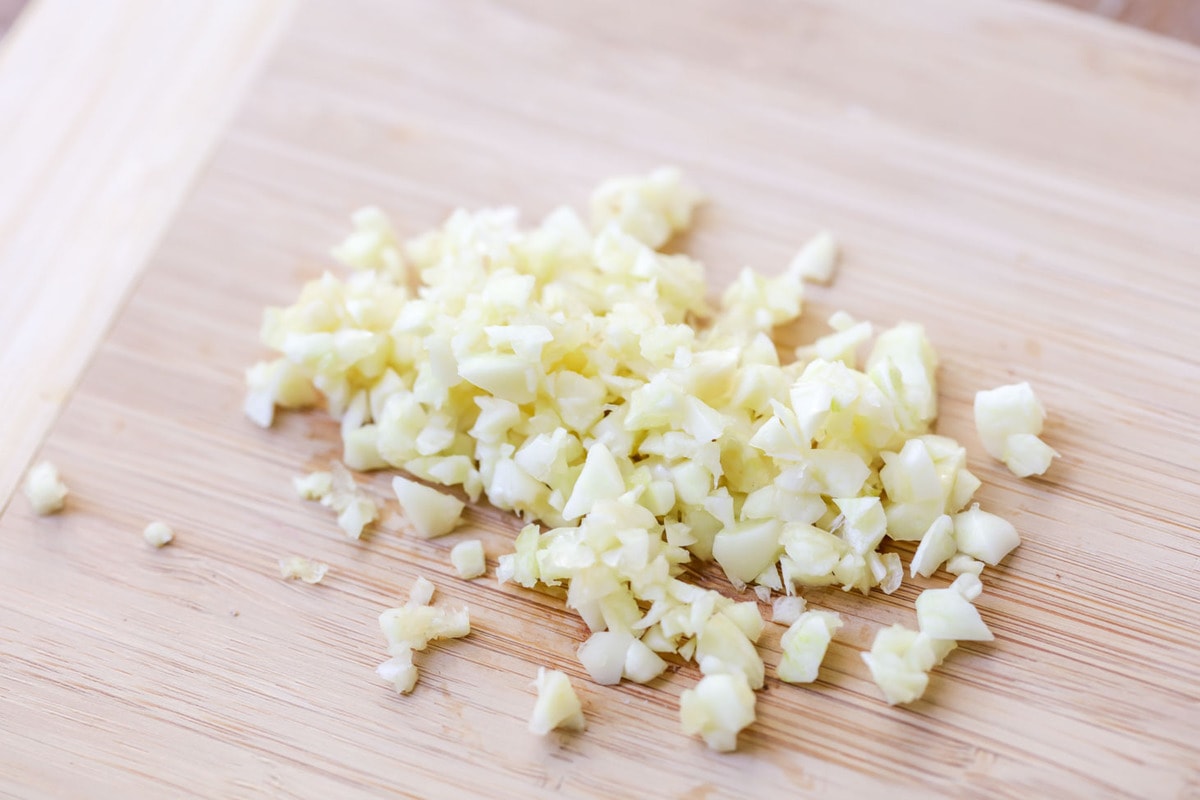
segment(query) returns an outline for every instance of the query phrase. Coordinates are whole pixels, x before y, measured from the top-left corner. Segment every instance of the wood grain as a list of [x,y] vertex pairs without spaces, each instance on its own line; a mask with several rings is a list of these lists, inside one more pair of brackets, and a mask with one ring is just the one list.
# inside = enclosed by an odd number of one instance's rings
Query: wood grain
[[6,37],[0,50],[0,177],[0,318],[9,346],[0,349],[0,429],[0,509],[7,502],[18,479],[108,326],[237,104],[245,84],[287,17],[288,0],[154,2],[150,0],[101,0],[85,3],[43,0],[28,8],[17,35]]
[[1200,4],[1192,0],[1052,0],[1077,9],[1093,13],[1127,24],[1194,44],[1200,44]]
[[[1192,0],[1050,0],[1081,10],[1104,16],[1120,22],[1195,44],[1200,44],[1200,5]],[[0,35],[4,34],[26,4],[26,0],[0,0]]]
[[[1195,188],[1200,177],[1200,58],[1195,51],[1031,4],[923,0],[895,8],[867,1],[668,5],[427,2],[380,3],[303,3],[43,446],[74,489],[66,515],[36,520],[19,500],[0,517],[0,721],[0,796],[370,797],[390,791],[405,796],[744,796],[746,786],[764,794],[1185,797],[1200,792],[1196,627],[1200,624],[1196,301],[1200,294]],[[288,478],[337,454],[336,428],[318,415],[291,415],[267,433],[240,419],[241,369],[261,354],[254,340],[261,306],[290,300],[302,279],[317,275],[351,208],[379,202],[412,232],[432,225],[454,206],[512,202],[536,216],[562,200],[581,201],[596,178],[669,160],[684,166],[713,198],[688,244],[722,281],[745,262],[772,271],[818,225],[838,230],[848,249],[838,284],[813,293],[808,314],[817,321],[838,307],[880,322],[923,320],[943,356],[943,431],[971,446],[985,506],[1011,518],[1026,538],[1021,550],[990,575],[980,608],[999,640],[955,652],[922,702],[900,710],[884,706],[858,656],[879,624],[912,620],[918,581],[889,598],[814,591],[808,598],[849,618],[811,690],[769,682],[740,754],[718,757],[677,733],[676,696],[697,678],[691,667],[647,687],[593,687],[573,657],[584,628],[552,596],[450,577],[449,548],[466,536],[483,536],[493,566],[516,527],[505,515],[478,507],[465,531],[432,543],[400,536],[394,515],[363,543],[342,542],[324,511],[293,499]],[[371,671],[384,652],[374,619],[421,573],[436,581],[446,602],[470,604],[476,632],[422,656],[423,680],[412,697],[397,698]],[[1046,480],[1018,481],[981,455],[969,423],[972,392],[1018,378],[1032,380],[1052,413],[1046,438],[1065,455]],[[525,733],[532,675],[544,664],[574,675],[591,724],[587,733],[540,740]],[[278,580],[275,559],[294,552],[331,563],[326,583],[314,588]],[[160,552],[145,549],[138,532],[153,517],[173,523],[178,541]],[[765,637],[768,664],[777,662],[777,630]],[[386,498],[387,476],[372,476],[371,491]]]
[[25,0],[0,0],[0,38],[4,35],[13,24],[23,8],[26,5]]

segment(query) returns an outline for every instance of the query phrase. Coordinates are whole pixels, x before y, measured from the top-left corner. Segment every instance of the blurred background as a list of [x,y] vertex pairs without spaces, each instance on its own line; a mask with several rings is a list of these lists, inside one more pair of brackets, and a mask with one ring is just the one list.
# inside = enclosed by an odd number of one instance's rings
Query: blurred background
[[[1048,0],[1057,3],[1100,15],[1137,27],[1195,44],[1200,44],[1200,0]],[[0,37],[13,24],[24,6],[37,0],[0,0]]]

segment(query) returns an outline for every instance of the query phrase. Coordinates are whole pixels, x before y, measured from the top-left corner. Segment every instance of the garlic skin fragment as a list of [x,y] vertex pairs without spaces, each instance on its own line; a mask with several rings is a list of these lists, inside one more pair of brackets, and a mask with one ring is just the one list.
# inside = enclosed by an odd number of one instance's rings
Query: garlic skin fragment
[[529,730],[534,734],[543,736],[558,728],[580,731],[584,730],[586,726],[580,701],[566,674],[560,671],[539,667],[538,673],[535,683],[537,696],[529,722]]
[[36,515],[43,516],[53,514],[63,510],[68,489],[61,479],[56,467],[50,461],[41,461],[29,470],[23,488],[25,494]]
[[427,539],[434,538],[450,533],[459,524],[465,504],[456,498],[401,476],[393,478],[393,489],[398,499],[402,511],[413,527],[416,534],[421,538]]
[[731,674],[706,675],[693,689],[685,690],[680,696],[680,717],[682,730],[686,735],[699,735],[710,749],[721,752],[729,752],[736,749],[738,733],[756,720],[756,695],[743,676]]
[[279,564],[281,577],[287,579],[297,579],[309,584],[315,584],[321,582],[329,569],[328,565],[295,555],[281,558]]
[[156,548],[161,548],[173,540],[174,534],[171,528],[161,521],[153,521],[147,525],[143,531],[143,537],[146,543]]
[[467,580],[482,576],[486,573],[486,560],[481,540],[468,540],[457,544],[452,548],[450,556],[451,562],[460,578]]

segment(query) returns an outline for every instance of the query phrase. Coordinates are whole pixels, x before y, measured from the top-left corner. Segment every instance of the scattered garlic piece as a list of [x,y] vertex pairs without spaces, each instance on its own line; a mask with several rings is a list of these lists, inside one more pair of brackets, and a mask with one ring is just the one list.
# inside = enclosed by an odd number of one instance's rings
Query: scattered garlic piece
[[961,594],[964,598],[973,603],[981,594],[983,590],[982,582],[977,574],[966,572],[955,579],[948,588]]
[[385,214],[378,207],[368,206],[358,210],[351,217],[354,230],[342,243],[332,249],[330,254],[336,260],[353,269],[381,272],[396,280],[404,280],[404,259],[394,229]]
[[543,736],[557,728],[581,731],[585,729],[586,725],[580,701],[573,688],[567,675],[560,671],[539,667],[538,674],[535,682],[537,697],[529,722],[529,728],[532,733]]
[[486,571],[486,561],[483,546],[481,540],[469,540],[456,544],[451,550],[450,559],[456,571],[461,578],[468,580],[484,575]]
[[378,518],[378,506],[359,489],[351,473],[340,463],[334,461],[329,472],[318,471],[302,477],[293,478],[293,486],[303,499],[316,500],[337,513],[337,523],[349,539],[359,539],[365,527]]
[[430,605],[435,591],[434,584],[422,577],[418,577],[411,587],[408,600],[404,606],[386,610],[380,614],[379,624],[388,646],[390,658],[377,667],[377,674],[394,685],[400,694],[411,693],[420,675],[413,662],[413,653],[425,649],[431,641],[450,638],[462,638],[470,633],[469,610],[465,607],[457,609],[436,608]]
[[968,510],[955,515],[953,519],[954,537],[958,551],[993,566],[997,564],[1020,544],[1020,538],[1013,525],[999,516],[980,510],[977,503]]
[[656,678],[664,672],[668,665],[660,656],[641,639],[633,639],[630,643],[626,653],[623,674],[625,678],[637,683],[647,683]]
[[458,525],[465,504],[456,498],[411,480],[398,476],[393,479],[393,489],[398,499],[402,511],[419,537],[426,539],[435,538],[449,533]]
[[620,177],[607,180],[600,184],[593,193],[591,203],[593,226],[598,230],[611,223],[648,246],[657,248],[664,244],[677,232],[684,230],[690,226],[693,212],[701,199],[700,193],[685,182],[680,170],[669,167],[662,167],[645,176]]
[[424,650],[430,641],[445,638],[462,638],[470,633],[469,615],[466,609],[446,609],[425,605],[410,604],[384,611],[380,617],[380,625],[391,647],[403,645],[415,651]]
[[433,583],[422,576],[418,576],[415,580],[409,592],[409,597],[406,604],[410,606],[427,606],[432,602],[436,589]]
[[1028,381],[977,392],[974,403],[974,412],[977,431],[988,453],[1005,464],[1018,478],[1044,474],[1057,453],[1040,439],[1045,417],[1045,410]]
[[282,557],[279,561],[281,577],[287,579],[298,579],[309,584],[319,583],[325,576],[329,568],[327,564],[318,562],[299,556],[292,556]]
[[772,621],[784,625],[791,625],[797,621],[805,610],[806,602],[802,596],[781,596],[774,599],[772,603]]
[[970,573],[971,574],[979,575],[985,567],[984,563],[964,553],[957,553],[947,561],[945,567],[948,572],[957,576]]
[[166,524],[160,521],[153,521],[146,526],[143,532],[143,537],[146,543],[156,548],[161,548],[173,540],[174,534],[171,528]]
[[795,352],[797,357],[805,360],[816,358],[831,362],[840,362],[853,369],[857,367],[857,354],[859,347],[869,341],[874,331],[874,327],[869,321],[857,322],[842,310],[829,317],[829,323],[835,332],[818,338],[813,344],[797,348]]
[[[949,639],[957,641],[992,641],[994,637],[970,599],[955,587],[941,589],[929,589],[922,592],[916,600],[916,610],[920,631],[936,639]],[[958,579],[973,578],[977,584],[978,579],[968,574]]]
[[361,494],[351,498],[338,514],[337,519],[338,525],[349,539],[359,539],[365,527],[377,519],[378,513],[378,508],[374,501]]
[[398,693],[407,694],[412,692],[420,675],[413,662],[413,654],[412,649],[400,646],[393,649],[395,654],[376,668],[377,674],[386,681],[391,682]]
[[823,284],[828,284],[833,280],[839,253],[837,241],[829,231],[821,231],[805,243],[790,263],[787,271],[789,275],[801,280]]
[[594,682],[603,685],[613,685],[619,683],[624,674],[626,658],[631,644],[634,640],[631,633],[620,631],[599,631],[591,635],[577,650],[577,656]]
[[594,681],[603,685],[617,684],[623,678],[639,683],[647,683],[660,675],[668,664],[643,641],[624,631],[601,631],[592,634],[578,649],[577,656]]
[[898,624],[878,631],[870,652],[861,654],[887,701],[891,705],[912,702],[920,698],[926,689],[930,670],[939,664],[956,645],[956,641],[989,641],[994,638],[972,603],[982,591],[982,584],[975,574],[965,571],[948,588],[924,590],[918,597],[916,603],[919,633]]
[[680,717],[682,729],[686,735],[700,735],[710,749],[723,752],[736,750],[738,733],[756,720],[756,696],[744,676],[731,674],[705,675],[693,689],[685,690],[680,697]]
[[308,376],[302,368],[285,358],[269,362],[260,362],[246,371],[248,392],[244,405],[244,411],[247,417],[261,427],[268,428],[273,424],[275,407],[292,408],[304,408],[316,402],[317,394]]
[[30,468],[24,486],[24,492],[35,513],[42,516],[56,513],[62,510],[68,490],[60,478],[57,468],[50,461],[43,461]]
[[861,654],[876,684],[881,689],[888,704],[893,705],[914,702],[923,695],[928,685],[929,673],[956,645],[953,640],[935,639],[925,632],[918,632],[897,624],[878,631],[869,652]]
[[958,548],[954,535],[954,527],[952,519],[947,515],[943,514],[934,521],[921,539],[920,543],[910,563],[910,576],[931,577],[941,565],[956,554]]
[[303,500],[320,501],[330,494],[333,482],[332,473],[325,471],[316,471],[305,476],[292,478],[292,482],[297,493]]
[[782,657],[776,673],[780,680],[792,683],[810,683],[816,680],[820,665],[824,658],[833,635],[843,624],[838,613],[826,611],[808,611],[800,615],[781,637]]
[[574,484],[570,497],[562,510],[563,517],[568,520],[574,520],[590,512],[597,502],[615,499],[626,492],[626,485],[619,467],[608,448],[603,442],[598,442],[589,449],[582,469]]
[[378,516],[378,508],[375,502],[362,493],[350,472],[340,463],[334,462],[331,467],[331,492],[320,501],[337,512],[337,523],[349,539],[359,539],[365,527],[376,520]]

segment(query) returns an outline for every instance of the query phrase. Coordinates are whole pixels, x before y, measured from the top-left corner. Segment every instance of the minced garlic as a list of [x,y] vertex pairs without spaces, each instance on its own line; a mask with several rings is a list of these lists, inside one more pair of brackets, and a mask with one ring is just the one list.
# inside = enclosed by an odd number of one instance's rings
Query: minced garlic
[[143,538],[147,543],[156,548],[160,548],[171,542],[174,538],[174,534],[171,528],[166,524],[160,521],[153,521],[146,526],[143,532]]
[[50,461],[43,461],[30,468],[24,484],[24,492],[35,513],[42,516],[57,513],[63,509],[68,490],[60,478],[56,467]]
[[481,540],[469,540],[456,544],[451,550],[451,562],[460,577],[467,580],[482,576],[486,571],[486,561],[483,546]]
[[288,579],[298,579],[309,584],[316,584],[323,580],[328,570],[328,565],[295,555],[281,558],[279,564],[281,577]]
[[[335,257],[356,271],[345,280],[327,274],[305,286],[295,305],[266,311],[261,338],[279,356],[250,370],[247,414],[269,425],[276,409],[313,403],[319,394],[342,427],[345,464],[357,470],[400,468],[421,481],[396,476],[393,490],[414,533],[427,539],[456,528],[465,504],[428,484],[459,487],[471,502],[483,497],[529,522],[497,564],[498,581],[560,587],[592,633],[578,655],[597,682],[652,681],[666,669],[665,654],[696,661],[704,678],[680,700],[682,726],[717,749],[732,749],[739,731],[750,723],[766,669],[755,645],[765,625],[755,602],[736,602],[684,580],[685,564],[715,560],[737,590],[750,585],[764,602],[779,592],[774,618],[787,625],[779,677],[811,682],[841,621],[830,612],[806,611],[797,593],[814,586],[892,593],[903,581],[903,564],[887,541],[920,541],[910,571],[928,577],[943,566],[965,577],[1005,557],[1019,542],[1015,528],[970,504],[981,482],[967,469],[965,448],[930,429],[937,415],[937,356],[921,325],[905,321],[882,331],[841,311],[830,318],[832,332],[784,359],[769,334],[801,315],[805,281],[829,281],[839,252],[832,235],[820,233],[776,276],[743,269],[713,307],[701,263],[660,248],[690,224],[701,195],[670,168],[602,183],[592,197],[590,225],[568,207],[555,210],[537,225],[521,227],[515,208],[455,212],[437,229],[405,242],[379,208],[363,209]],[[918,601],[921,631],[883,630],[866,661],[889,702],[914,701],[955,640],[991,636],[973,608],[974,589],[961,584]],[[418,603],[386,612],[381,621],[393,656],[379,671],[405,693],[417,682],[411,655],[432,638],[466,634],[468,618]],[[991,414],[985,397],[983,433],[1016,472],[1036,471],[1047,454],[1034,443],[1041,419],[1023,399],[1014,413]],[[309,476],[296,489],[333,507],[351,537],[375,517],[340,464],[329,478]],[[535,715],[538,731],[576,718],[560,672],[538,678],[548,700]],[[459,574],[481,574],[482,551],[462,545],[451,555]]]

